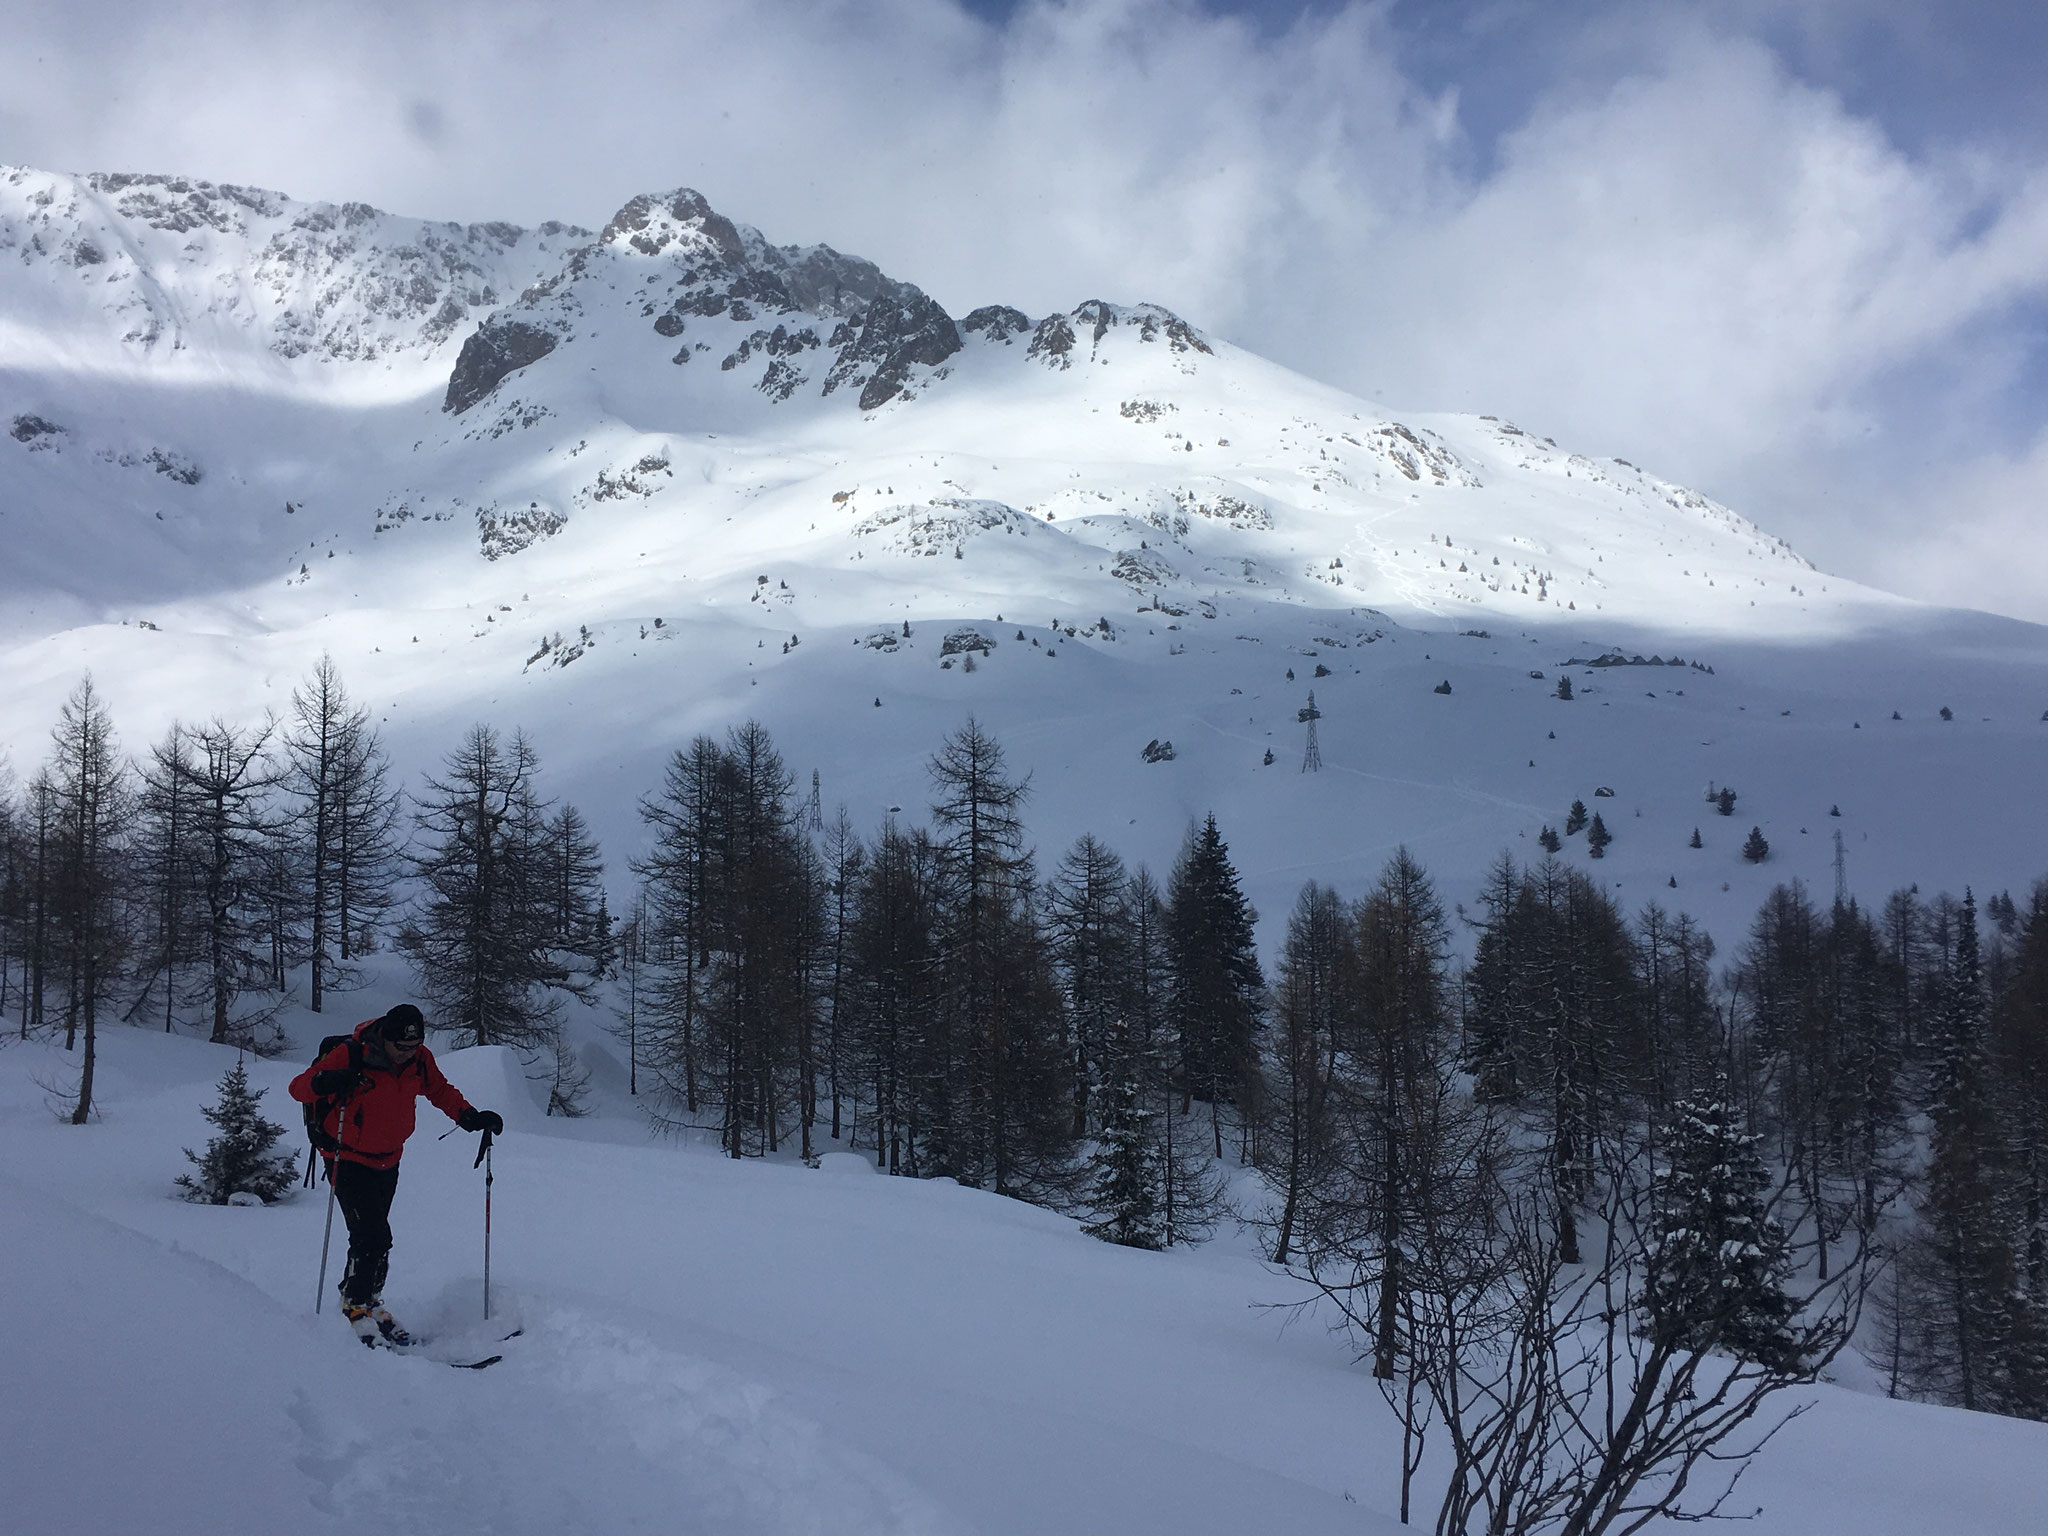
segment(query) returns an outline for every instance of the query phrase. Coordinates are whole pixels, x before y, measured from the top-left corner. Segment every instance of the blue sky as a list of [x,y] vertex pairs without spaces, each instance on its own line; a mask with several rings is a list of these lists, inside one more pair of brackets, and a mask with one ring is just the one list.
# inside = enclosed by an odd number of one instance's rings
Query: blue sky
[[1621,455],[1730,502],[1829,568],[1923,597],[2048,619],[2048,516],[2048,7],[1815,0],[1793,6],[1750,0],[1386,0],[1297,4],[1167,0],[594,0],[573,9],[531,0],[66,5],[0,1],[0,160],[65,169],[168,169],[438,217],[599,222],[633,193],[687,183],[778,241],[824,241],[870,256],[958,311],[997,300],[1040,312],[1095,296],[1166,303],[1216,333],[1399,410],[1458,409],[1510,415],[1585,452]]

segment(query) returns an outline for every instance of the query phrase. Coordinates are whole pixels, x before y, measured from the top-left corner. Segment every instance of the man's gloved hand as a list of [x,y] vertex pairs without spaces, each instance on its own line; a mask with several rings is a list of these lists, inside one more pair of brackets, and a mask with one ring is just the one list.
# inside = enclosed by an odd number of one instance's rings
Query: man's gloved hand
[[502,1134],[504,1126],[501,1116],[495,1112],[471,1108],[464,1111],[458,1119],[458,1128],[469,1132],[486,1131],[494,1136]]
[[366,1072],[344,1067],[315,1072],[311,1080],[311,1085],[316,1095],[323,1097],[340,1097],[352,1093],[359,1087],[369,1085],[370,1079]]

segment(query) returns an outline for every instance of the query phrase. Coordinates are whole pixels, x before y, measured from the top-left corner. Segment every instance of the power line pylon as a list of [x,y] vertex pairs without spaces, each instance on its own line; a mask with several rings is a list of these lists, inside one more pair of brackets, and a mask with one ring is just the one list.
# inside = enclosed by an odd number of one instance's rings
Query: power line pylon
[[1317,722],[1321,717],[1321,711],[1316,707],[1314,692],[1310,690],[1307,705],[1298,711],[1298,722],[1306,724],[1307,730],[1305,751],[1301,772],[1320,772],[1321,760],[1319,747]]
[[811,831],[821,831],[824,825],[822,816],[819,772],[814,769],[808,807],[808,826]]

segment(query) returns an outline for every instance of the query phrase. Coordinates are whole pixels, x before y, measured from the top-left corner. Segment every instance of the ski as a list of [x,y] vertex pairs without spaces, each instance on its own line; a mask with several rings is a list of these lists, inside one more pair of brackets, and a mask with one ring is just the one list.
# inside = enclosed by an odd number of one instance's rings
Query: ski
[[[362,1340],[369,1348],[408,1357],[422,1358],[457,1369],[470,1370],[482,1370],[503,1360],[503,1353],[496,1353],[474,1360],[438,1360],[422,1351],[430,1341],[415,1336],[411,1344],[401,1347],[373,1335]],[[522,1336],[524,1330],[521,1326],[502,1336],[501,1342]]]
[[[473,1361],[447,1361],[441,1362],[457,1369],[474,1370],[481,1370],[500,1362],[505,1357],[500,1353],[495,1353]],[[502,1336],[502,1340],[509,1340],[520,1336],[524,1332],[521,1326]]]

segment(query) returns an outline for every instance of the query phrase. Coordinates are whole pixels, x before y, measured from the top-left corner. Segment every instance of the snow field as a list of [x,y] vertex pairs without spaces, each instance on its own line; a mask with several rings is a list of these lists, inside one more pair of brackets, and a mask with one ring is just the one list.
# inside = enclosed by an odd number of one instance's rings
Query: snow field
[[[390,1305],[444,1359],[502,1350],[504,1363],[477,1374],[361,1350],[337,1316],[310,1312],[324,1202],[312,1191],[268,1209],[197,1207],[169,1198],[180,1146],[204,1143],[199,1111],[230,1055],[201,1043],[115,1026],[101,1035],[104,1118],[82,1130],[54,1123],[44,1100],[76,1067],[56,1046],[13,1044],[0,1055],[0,1291],[37,1324],[0,1333],[0,1441],[13,1514],[35,1530],[511,1532],[681,1530],[720,1532],[1393,1532],[1397,1428],[1346,1341],[1284,1306],[1302,1293],[1235,1235],[1163,1255],[1120,1250],[1084,1237],[1067,1218],[956,1186],[874,1177],[852,1153],[828,1154],[824,1167],[724,1160],[701,1146],[650,1141],[625,1105],[572,1125],[540,1117],[507,1051],[453,1052],[441,1059],[458,1086],[509,1116],[495,1155],[494,1321],[481,1319],[481,1180],[467,1135],[437,1143],[439,1115],[425,1114],[399,1186]],[[1749,1529],[1784,1536],[2031,1533],[2048,1498],[2048,1428],[1824,1387],[1749,1472],[1736,1503],[1765,1511]],[[251,1063],[277,1119],[291,1063]]]

